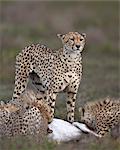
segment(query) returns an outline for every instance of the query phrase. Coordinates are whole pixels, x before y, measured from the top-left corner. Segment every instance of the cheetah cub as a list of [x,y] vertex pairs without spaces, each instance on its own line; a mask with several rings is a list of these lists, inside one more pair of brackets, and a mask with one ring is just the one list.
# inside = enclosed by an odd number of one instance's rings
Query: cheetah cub
[[[51,119],[50,114],[50,109],[48,105],[43,101],[38,101],[33,98],[35,98],[33,94],[30,93],[28,96],[22,97],[21,99],[21,101],[23,101],[23,105],[20,107],[18,107],[12,104],[3,104],[3,102],[0,106],[0,137],[6,136],[11,137],[11,136],[30,135],[40,135],[40,137],[46,135],[48,130],[50,130],[48,127],[48,123]],[[28,97],[28,101],[27,99]],[[27,103],[25,102],[27,101]]]
[[[81,119],[81,121],[88,125],[88,127],[92,128],[98,135],[102,137],[103,136],[108,132],[113,129],[117,127],[118,128],[118,132],[120,132],[119,129],[120,131],[120,100],[111,100],[110,98],[106,98],[105,100],[94,102],[89,102],[83,106],[85,107],[79,108]],[[119,134],[120,134],[120,133],[116,133]]]
[[37,44],[33,44],[24,48],[18,55],[16,58],[16,63],[15,82],[15,86],[13,95],[11,103],[15,104],[17,100],[20,96],[25,90],[30,77],[31,80],[32,78],[32,83],[35,88],[37,89],[38,93],[45,93],[44,99],[48,102],[48,104],[51,108],[51,114],[52,118],[54,117],[54,113],[56,97],[57,96],[59,92],[63,91],[67,92],[68,96],[67,103],[67,119],[70,123],[74,121],[74,116],[75,102],[78,89],[81,80],[82,72],[82,56],[81,54],[84,48],[86,35],[85,34],[81,34],[77,32],[70,32],[66,34],[58,34],[58,38],[60,38],[62,42],[63,46],[61,49],[55,51],[50,49],[43,45]]

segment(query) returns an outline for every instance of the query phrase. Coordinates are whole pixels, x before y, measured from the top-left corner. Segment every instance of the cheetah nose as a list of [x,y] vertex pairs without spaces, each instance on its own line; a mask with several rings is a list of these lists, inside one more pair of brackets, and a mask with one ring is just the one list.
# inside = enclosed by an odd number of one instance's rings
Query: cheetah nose
[[81,48],[80,47],[80,45],[76,45],[77,49]]

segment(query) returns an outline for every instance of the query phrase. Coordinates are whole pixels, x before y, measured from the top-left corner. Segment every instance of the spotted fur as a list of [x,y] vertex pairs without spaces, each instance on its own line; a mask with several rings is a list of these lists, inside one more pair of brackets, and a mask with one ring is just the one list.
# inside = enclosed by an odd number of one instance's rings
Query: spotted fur
[[98,134],[101,136],[103,136],[112,129],[117,126],[119,127],[120,125],[120,100],[111,100],[110,98],[106,98],[105,100],[94,102],[89,102],[83,107],[79,109],[81,117],[81,121],[85,123],[91,128]]
[[[12,136],[29,135],[39,135],[41,136],[46,134],[47,132],[48,127],[48,123],[51,119],[50,114],[50,109],[48,105],[43,101],[41,101],[33,100],[33,97],[32,100],[34,101],[27,101],[27,104],[21,97],[21,101],[24,101],[22,107],[18,107],[12,104],[4,104],[0,105],[0,136],[6,136],[10,137]],[[31,94],[30,96],[35,96]],[[26,95],[24,98],[26,99]]]

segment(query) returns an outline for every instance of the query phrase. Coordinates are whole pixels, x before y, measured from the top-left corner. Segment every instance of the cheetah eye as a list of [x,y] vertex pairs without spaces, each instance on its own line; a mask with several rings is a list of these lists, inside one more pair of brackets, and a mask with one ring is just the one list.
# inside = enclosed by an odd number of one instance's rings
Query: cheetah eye
[[70,40],[74,41],[74,38],[70,38]]
[[83,39],[80,39],[80,41],[83,41]]

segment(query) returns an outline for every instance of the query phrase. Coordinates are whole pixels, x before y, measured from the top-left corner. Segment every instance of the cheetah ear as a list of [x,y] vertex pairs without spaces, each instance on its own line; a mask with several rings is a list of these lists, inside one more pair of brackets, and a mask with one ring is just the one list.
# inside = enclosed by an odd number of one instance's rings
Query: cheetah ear
[[57,34],[57,37],[61,39],[64,39],[65,35],[63,34]]
[[86,38],[86,34],[85,33],[81,33],[81,35],[85,38]]
[[5,104],[2,100],[1,102],[1,105],[2,107],[6,105]]

